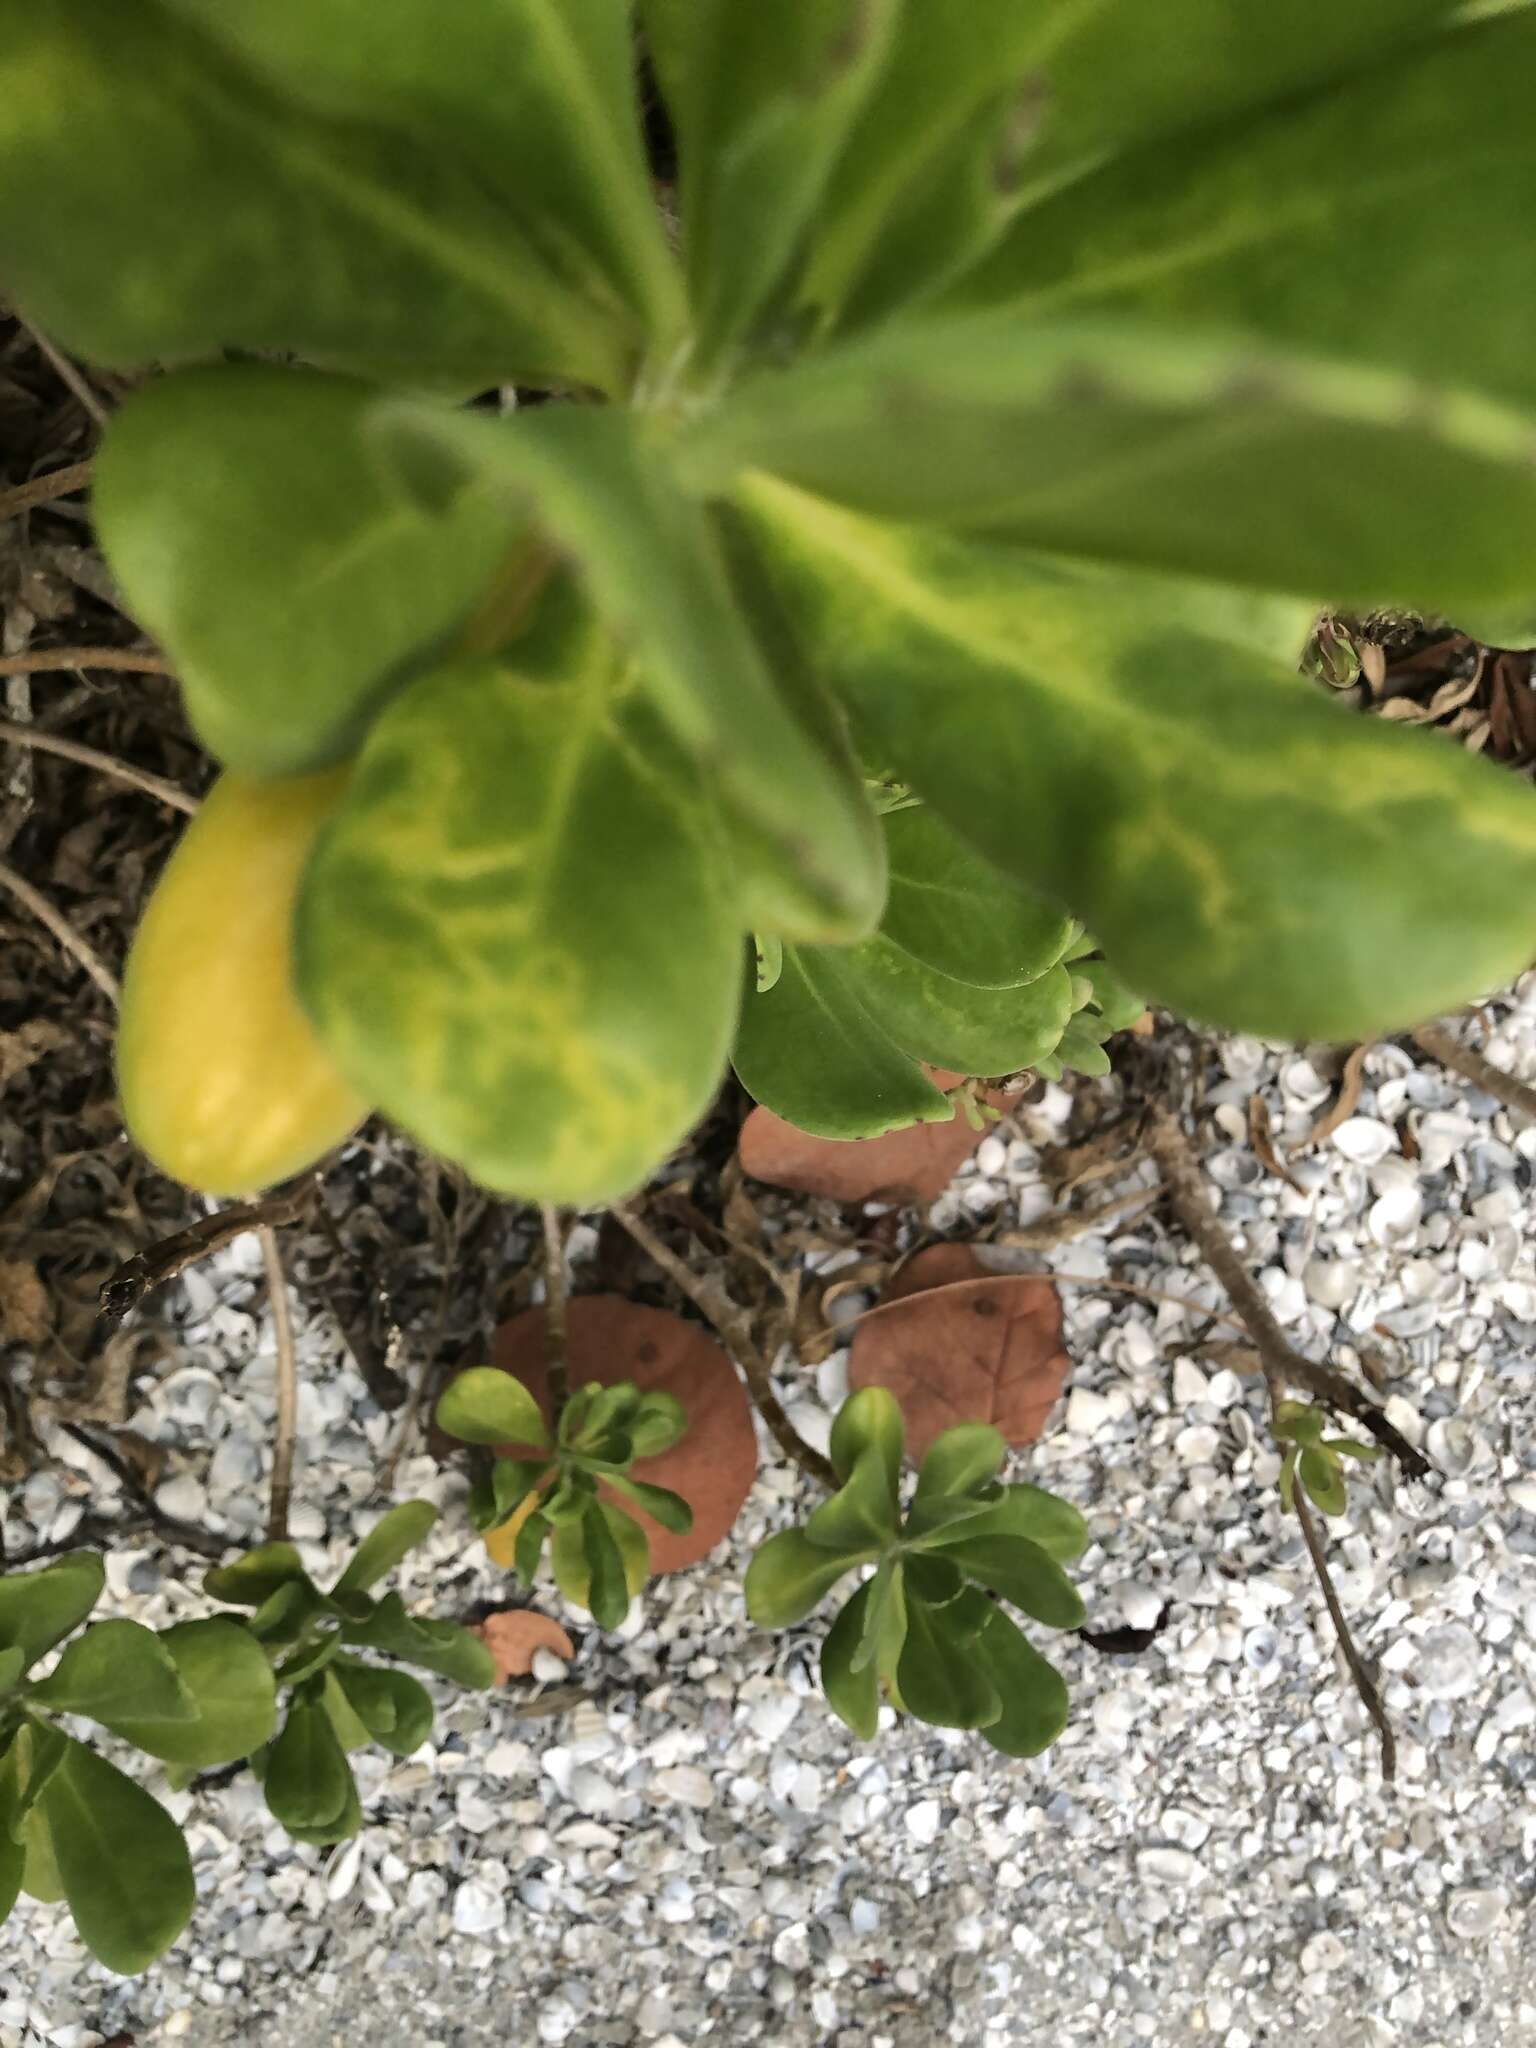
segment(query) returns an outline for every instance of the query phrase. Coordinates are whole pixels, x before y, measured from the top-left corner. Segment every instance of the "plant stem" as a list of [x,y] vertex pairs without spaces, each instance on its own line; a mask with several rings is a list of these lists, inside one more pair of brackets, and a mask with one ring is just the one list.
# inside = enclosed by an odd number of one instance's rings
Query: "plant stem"
[[168,675],[171,671],[164,658],[152,653],[105,646],[97,647],[68,646],[59,648],[32,650],[0,658],[0,677],[78,668],[92,668]]
[[544,1349],[552,1437],[557,1441],[561,1416],[570,1395],[567,1355],[567,1282],[565,1236],[558,1209],[552,1205],[542,1205],[545,1289]]
[[1380,1736],[1382,1777],[1389,1784],[1395,1777],[1396,1761],[1395,1736],[1374,1679],[1354,1643],[1329,1570],[1322,1539],[1306,1501],[1304,1488],[1298,1479],[1293,1491],[1293,1504],[1338,1642],[1358,1693]]
[[267,1539],[274,1542],[286,1540],[292,1487],[297,1411],[297,1367],[290,1299],[275,1230],[269,1222],[261,1224],[259,1234],[274,1326],[276,1350],[276,1415]]
[[676,1255],[632,1208],[615,1204],[611,1213],[715,1330],[741,1370],[751,1396],[768,1429],[785,1455],[830,1492],[840,1484],[829,1461],[797,1433],[773,1390],[769,1365],[752,1337],[748,1318],[719,1283],[700,1278]]
[[84,970],[114,1006],[119,999],[119,983],[89,944],[34,886],[7,864],[0,862],[0,885],[36,917],[64,949]]
[[[1173,1211],[1227,1291],[1251,1335],[1261,1360],[1272,1410],[1288,1382],[1300,1380],[1328,1399],[1337,1401],[1335,1386],[1362,1400],[1346,1381],[1302,1358],[1288,1343],[1260,1289],[1233,1249],[1203,1183],[1194,1155],[1178,1120],[1159,1106],[1150,1111],[1148,1146],[1163,1173]],[[1335,1590],[1320,1537],[1307,1506],[1299,1476],[1293,1492],[1293,1503],[1333,1627],[1357,1690],[1381,1737],[1383,1777],[1390,1782],[1395,1770],[1395,1742],[1377,1687],[1354,1643]],[[1390,1432],[1423,1470],[1428,1466],[1394,1430]]]
[[214,1254],[247,1230],[265,1230],[299,1221],[317,1195],[315,1185],[305,1185],[296,1193],[271,1197],[261,1203],[228,1208],[162,1240],[120,1264],[99,1289],[101,1319],[108,1329],[121,1322],[151,1289],[174,1277],[189,1265]]
[[198,809],[198,800],[164,779],[87,745],[37,728],[0,719],[0,740],[75,761],[137,788],[160,801],[189,815]]
[[1260,1287],[1234,1251],[1205,1188],[1197,1161],[1177,1120],[1160,1107],[1152,1109],[1147,1146],[1163,1174],[1172,1207],[1178,1219],[1224,1287],[1254,1343],[1266,1377],[1278,1386],[1299,1385],[1359,1424],[1394,1457],[1409,1477],[1422,1478],[1431,1470],[1427,1460],[1395,1428],[1371,1399],[1335,1370],[1301,1355],[1287,1340]]
[[88,460],[60,468],[0,493],[0,523],[18,513],[57,500],[87,486],[90,480],[92,465]]
[[1412,1042],[1433,1058],[1528,1120],[1536,1121],[1536,1089],[1499,1068],[1474,1050],[1464,1045],[1441,1025],[1430,1024],[1411,1032]]
[[22,322],[41,353],[98,427],[104,427],[108,419],[107,409],[75,364],[32,322]]

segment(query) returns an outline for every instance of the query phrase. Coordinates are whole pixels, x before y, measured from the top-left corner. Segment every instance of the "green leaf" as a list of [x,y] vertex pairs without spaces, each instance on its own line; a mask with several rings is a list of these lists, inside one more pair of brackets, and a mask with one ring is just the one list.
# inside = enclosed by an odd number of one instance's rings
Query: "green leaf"
[[1322,1440],[1321,1449],[1337,1456],[1347,1457],[1360,1462],[1375,1462],[1387,1455],[1384,1446],[1341,1438],[1327,1438]]
[[170,1659],[194,1711],[191,1720],[143,1721],[116,1707],[103,1724],[148,1754],[196,1771],[248,1757],[270,1738],[276,1720],[276,1695],[271,1665],[259,1642],[246,1627],[228,1619],[212,1618],[172,1625],[160,1634],[159,1643]]
[[628,5],[617,0],[460,0],[446,13],[411,0],[332,0],[320,11],[304,0],[267,0],[255,9],[238,0],[168,0],[172,10],[215,36],[284,93],[318,113],[398,130],[404,152],[471,170],[518,229],[519,238],[571,286],[604,307],[617,296],[664,331],[681,323],[681,293],[650,187],[636,116]]
[[337,1676],[338,1666],[334,1658],[322,1677],[320,1694],[325,1710],[343,1750],[349,1754],[369,1746],[376,1738],[358,1715]]
[[1311,1403],[1283,1399],[1276,1404],[1274,1429],[1276,1436],[1282,1440],[1305,1445],[1317,1445],[1321,1440],[1326,1419],[1322,1411]]
[[591,604],[633,658],[635,674],[678,739],[709,773],[737,842],[737,889],[744,924],[794,938],[839,941],[863,935],[876,924],[884,897],[884,846],[874,814],[844,759],[806,719],[804,703],[790,702],[740,613],[720,529],[678,489],[653,426],[614,407],[547,406],[502,420],[402,401],[381,406],[376,423],[382,446],[411,487],[442,503],[467,486],[497,486],[515,509],[534,517],[558,550],[576,566]]
[[803,1525],[804,1536],[814,1545],[854,1560],[876,1552],[895,1539],[897,1531],[897,1505],[884,1444],[872,1443],[857,1456],[846,1484],[810,1514]]
[[183,371],[143,386],[114,414],[92,471],[92,519],[127,608],[170,654],[198,738],[226,765],[253,776],[285,775],[319,767],[355,749],[370,718],[411,665],[434,652],[487,589],[512,542],[506,512],[468,494],[439,519],[411,507],[381,477],[376,452],[360,430],[378,395],[364,383],[261,363]]
[[23,1670],[70,1634],[91,1611],[105,1583],[102,1559],[94,1553],[76,1551],[40,1569],[0,1576],[0,1650],[18,1648],[23,1652]]
[[693,1510],[684,1498],[670,1489],[637,1480],[618,1472],[610,1472],[605,1475],[609,1485],[642,1508],[663,1528],[677,1534],[686,1534],[693,1528]]
[[366,1590],[393,1571],[407,1554],[423,1541],[438,1519],[438,1509],[426,1501],[409,1501],[390,1508],[364,1537],[332,1589],[333,1598]]
[[110,1619],[95,1624],[67,1646],[53,1672],[30,1688],[36,1702],[51,1712],[79,1714],[120,1732],[118,1710],[130,1721],[148,1726],[193,1723],[197,1708],[167,1650],[151,1630],[125,1619]]
[[341,1636],[333,1629],[322,1633],[306,1642],[276,1666],[275,1677],[281,1686],[296,1686],[326,1670],[338,1652]]
[[916,1554],[915,1545],[904,1559],[904,1579],[909,1592],[931,1610],[945,1606],[959,1599],[966,1590],[964,1580],[958,1566],[941,1556]]
[[342,1658],[333,1667],[336,1680],[366,1731],[392,1753],[406,1757],[421,1746],[430,1732],[434,1716],[433,1703],[425,1688],[408,1674],[382,1669]]
[[50,1777],[64,1757],[68,1740],[65,1734],[50,1721],[29,1717],[16,1732],[12,1750],[17,1772],[13,1797],[13,1829],[31,1821]]
[[982,1731],[987,1741],[995,1748],[1011,1756],[1035,1756],[1057,1739],[1066,1723],[1068,1708],[1067,1686],[1055,1668],[1033,1648],[1002,1609],[993,1607],[980,1635],[976,1650],[1002,1702],[1002,1713]]
[[348,1763],[346,1769],[344,1802],[338,1814],[328,1822],[309,1827],[296,1825],[286,1830],[294,1841],[317,1846],[332,1846],[354,1836],[362,1826],[363,1818],[355,1779]]
[[25,1650],[17,1646],[0,1651],[0,1693],[8,1692],[16,1686],[25,1671],[27,1662]]
[[1105,4],[1059,10],[1062,32],[1035,71],[1040,107],[1038,128],[1020,170],[1031,184],[1060,180],[1064,168],[1148,137],[1188,129],[1207,130],[1243,111],[1281,100],[1293,104],[1298,89],[1358,71],[1374,75],[1400,45],[1459,10],[1459,0],[1361,0],[1345,9],[1324,0],[1289,0],[1284,9],[1234,11],[1225,0],[1162,0],[1154,11],[1133,0],[1105,0]]
[[204,1588],[211,1597],[232,1605],[259,1608],[281,1589],[292,1584],[311,1585],[297,1549],[289,1542],[274,1542],[259,1547],[243,1555],[232,1564],[213,1568],[204,1575]]
[[249,1627],[256,1639],[274,1653],[300,1641],[316,1617],[331,1610],[330,1601],[306,1578],[281,1584],[265,1599],[250,1618]]
[[[987,1507],[985,1514],[955,1527],[954,1537],[1019,1537],[1028,1541],[1059,1562],[1070,1562],[1080,1555],[1087,1543],[1087,1531],[1082,1516],[1071,1504],[1040,1488],[1022,1483],[1004,1486],[1000,1498]],[[945,1549],[952,1539],[938,1528],[924,1538],[924,1549]],[[920,1477],[919,1498],[924,1494]]]
[[495,1667],[489,1653],[479,1640],[457,1624],[408,1615],[398,1594],[386,1594],[366,1620],[343,1624],[342,1640],[350,1646],[374,1649],[435,1672],[461,1686],[484,1690],[495,1682]]
[[1288,1512],[1294,1511],[1295,1501],[1295,1475],[1300,1452],[1293,1444],[1284,1454],[1278,1476],[1278,1490],[1284,1509]]
[[905,1446],[905,1428],[901,1407],[889,1390],[878,1386],[861,1389],[845,1398],[833,1422],[829,1442],[829,1459],[840,1481],[849,1481],[859,1460],[869,1451],[876,1451],[884,1467],[889,1497],[893,1510],[897,1500]]
[[1078,1627],[1084,1619],[1083,1602],[1056,1562],[1036,1544],[1023,1537],[977,1535],[972,1524],[944,1547],[944,1556],[966,1573],[1049,1626],[1066,1629]]
[[477,1530],[483,1533],[506,1523],[551,1468],[542,1461],[522,1461],[499,1458],[492,1462],[489,1473],[472,1484],[469,1506],[472,1520]]
[[0,1926],[4,1923],[21,1892],[27,1853],[22,1838],[22,1819],[20,1811],[20,1765],[15,1737],[0,1752]]
[[887,814],[882,822],[888,844],[889,890],[880,936],[935,972],[977,987],[1004,988],[1035,981],[1056,965],[1078,929],[1074,921],[975,854],[930,807],[918,805]]
[[920,1503],[966,1495],[995,1479],[1007,1456],[1007,1447],[1001,1432],[988,1423],[964,1423],[941,1433],[933,1442],[921,1463],[914,1500]]
[[637,1459],[649,1458],[672,1448],[684,1435],[688,1427],[688,1418],[683,1404],[676,1396],[663,1392],[647,1392],[632,1428],[633,1455]]
[[899,1558],[884,1559],[869,1585],[869,1605],[865,1616],[861,1639],[852,1659],[852,1669],[857,1672],[871,1667],[883,1682],[894,1678],[905,1639],[907,1625],[904,1566]]
[[802,1529],[794,1528],[775,1533],[757,1548],[749,1564],[743,1585],[748,1617],[761,1628],[785,1628],[805,1618],[832,1588],[859,1560],[853,1556],[834,1553],[812,1542]]
[[856,1667],[854,1661],[865,1635],[866,1619],[874,1581],[860,1587],[840,1611],[824,1639],[820,1659],[820,1680],[829,1706],[862,1742],[872,1740],[878,1728],[879,1674],[872,1660]]
[[113,0],[77,0],[62,9],[0,0],[0,101],[9,111],[0,139],[0,267],[15,298],[50,333],[91,358],[123,366],[217,355],[225,346],[284,351],[325,366],[472,391],[507,382],[583,384],[618,389],[634,345],[623,324],[556,273],[473,162],[375,121],[328,117],[294,103],[232,53],[151,3],[126,12]]
[[546,1537],[551,1535],[552,1523],[548,1515],[542,1512],[535,1512],[529,1515],[517,1532],[514,1549],[514,1570],[530,1586],[537,1575],[540,1557]]
[[[1130,983],[1204,1022],[1295,1039],[1358,1040],[1447,1010],[1523,970],[1536,938],[1536,807],[1514,779],[1425,734],[1344,712],[1315,687],[1227,635],[1243,629],[1215,615],[1204,629],[1176,586],[1163,613],[1150,582],[1087,581],[1011,554],[855,518],[803,497],[768,491],[784,520],[781,557],[802,611],[828,635],[829,673],[881,754],[990,857],[1076,909]],[[1485,886],[1492,861],[1502,886]]]
[[628,1610],[630,1599],[624,1560],[606,1516],[597,1504],[588,1507],[581,1524],[582,1543],[589,1574],[588,1605],[595,1621],[603,1628],[611,1629],[619,1626]]
[[[1523,7],[1349,69],[1324,90],[1283,98],[1255,116],[1126,153],[1053,192],[1023,217],[991,260],[955,290],[968,303],[1006,301],[1020,317],[1128,315],[1243,330],[1264,341],[1399,368],[1423,380],[1419,416],[1402,422],[1411,445],[1427,439],[1438,387],[1463,385],[1527,402],[1536,396],[1536,368],[1524,341],[1536,308],[1527,232],[1536,203],[1536,152],[1525,86],[1536,67],[1536,19]],[[1359,251],[1373,251],[1370,319],[1358,318]],[[1160,13],[1142,31],[1165,50],[1176,34]],[[1291,65],[1308,61],[1307,30],[1296,29]],[[1272,17],[1275,36],[1293,37],[1291,8]],[[1351,498],[1367,479],[1351,474],[1347,456],[1339,472]],[[1494,321],[1466,317],[1473,303],[1499,306]],[[1474,136],[1458,116],[1468,104],[1479,107]],[[1421,280],[1432,273],[1437,285],[1426,304]],[[1337,11],[1341,24],[1360,18],[1354,8]]]
[[953,1116],[953,1105],[928,1081],[917,1061],[898,1049],[856,995],[839,956],[829,949],[785,947],[781,976],[768,993],[746,992],[732,1060],[736,1073],[752,1097],[798,1128],[824,1138],[850,1139],[874,1136],[916,1122],[945,1122]]
[[[1168,328],[1128,317],[1033,322],[989,311],[906,322],[783,371],[764,372],[696,425],[679,461],[696,488],[727,489],[751,466],[875,516],[947,525],[1089,560],[1234,582],[1262,590],[1372,606],[1391,600],[1453,612],[1458,600],[1527,597],[1536,545],[1536,474],[1529,461],[1536,415],[1394,372],[1310,358],[1219,330]],[[874,627],[857,577],[845,600],[861,616],[860,645]],[[922,795],[924,786],[893,759],[894,769]],[[1087,920],[1112,952],[1111,933]]]
[[[597,1615],[592,1603],[592,1570],[586,1542],[585,1519],[563,1524],[552,1532],[550,1543],[550,1565],[560,1592],[575,1604]],[[598,1510],[622,1560],[626,1596],[620,1618],[644,1583],[649,1570],[649,1544],[644,1532],[631,1517],[609,1504],[599,1503]]]
[[1111,1070],[1111,1062],[1095,1032],[1074,1019],[1064,1030],[1052,1056],[1061,1067],[1095,1077],[1107,1075]]
[[339,1817],[347,1803],[347,1785],[351,1775],[345,1752],[317,1690],[300,1692],[292,1698],[284,1725],[271,1748],[263,1787],[269,1809],[284,1828],[328,1826]]
[[933,1725],[960,1728],[983,1728],[997,1720],[1002,1712],[1002,1699],[991,1677],[973,1651],[976,1617],[972,1610],[956,1616],[960,1601],[936,1609],[920,1599],[910,1598],[907,1603],[907,1632],[897,1668],[897,1683],[903,1705],[914,1716]]
[[517,1378],[493,1367],[478,1367],[459,1372],[446,1388],[436,1407],[436,1424],[448,1434],[473,1444],[494,1445],[510,1442],[544,1443],[547,1439],[546,1426],[537,1402]]
[[28,1896],[44,1904],[57,1904],[65,1898],[64,1887],[45,1814],[40,1804],[29,1814],[23,1828],[24,1869],[22,1887]]
[[1021,7],[1016,0],[906,0],[899,13],[883,74],[856,121],[824,202],[822,223],[810,255],[801,296],[812,308],[839,315],[844,324],[873,320],[961,267],[1003,229],[1016,204],[1017,162],[1038,122],[1037,68],[1059,38],[1060,21],[1082,11],[1073,0],[1048,0]]
[[1302,1484],[1308,1494],[1322,1511],[1330,1516],[1345,1513],[1347,1506],[1347,1487],[1337,1459],[1318,1449],[1303,1449],[1300,1454],[1299,1471]]
[[968,1074],[997,1075],[1015,1072],[1050,1054],[1060,1043],[1071,1012],[1070,977],[1059,966],[1022,987],[978,988],[937,973],[877,934],[844,952],[840,964],[852,991],[901,1049],[930,1064]]
[[493,1190],[543,1202],[590,1204],[627,1194],[686,1133],[711,1101],[723,1070],[740,995],[740,926],[726,901],[691,773],[641,697],[626,689],[613,655],[563,594],[510,657],[447,668],[408,686],[372,728],[344,803],[316,851],[299,901],[296,936],[300,991],[335,1060],[402,1126]]
[[1146,1006],[1140,995],[1131,990],[1104,960],[1095,959],[1083,962],[1075,971],[1086,976],[1091,986],[1091,1004],[1108,1032],[1113,1033],[1130,1028],[1143,1014]]
[[64,1895],[82,1940],[98,1961],[119,1974],[135,1974],[161,1954],[187,1924],[196,1895],[189,1856],[180,1828],[146,1791],[88,1748],[71,1740],[44,1790],[41,1804]]
[[642,14],[678,137],[683,235],[703,357],[707,362],[722,340],[749,328],[781,286],[807,242],[816,206],[845,142],[848,126],[879,72],[897,2],[889,0],[780,0],[771,8],[741,6],[738,0],[642,0]]

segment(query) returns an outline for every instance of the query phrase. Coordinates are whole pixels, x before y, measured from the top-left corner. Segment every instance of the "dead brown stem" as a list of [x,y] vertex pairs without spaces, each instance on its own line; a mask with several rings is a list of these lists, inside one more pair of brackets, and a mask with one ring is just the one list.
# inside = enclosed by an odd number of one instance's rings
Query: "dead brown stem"
[[0,658],[0,677],[78,668],[92,668],[168,675],[171,671],[164,657],[149,652],[111,647],[68,646],[59,648],[32,650]]
[[292,1488],[297,1409],[297,1368],[291,1304],[275,1230],[269,1223],[261,1225],[259,1233],[274,1327],[276,1355],[276,1411],[267,1540],[274,1542],[286,1540]]
[[84,970],[114,1006],[119,998],[119,983],[91,946],[35,887],[6,863],[0,862],[0,885],[28,910],[52,935],[60,945]]
[[87,486],[90,480],[92,465],[89,460],[65,466],[0,493],[0,523],[23,511],[55,501]]
[[1304,1496],[1304,1489],[1298,1480],[1293,1489],[1292,1501],[1339,1645],[1358,1693],[1380,1736],[1382,1777],[1389,1784],[1395,1778],[1396,1758],[1395,1735],[1373,1676],[1360,1655],[1344,1615],[1327,1562],[1322,1540]]
[[1512,1111],[1536,1122],[1536,1089],[1506,1072],[1460,1041],[1442,1026],[1431,1023],[1411,1033],[1413,1043],[1441,1064],[1458,1073],[1482,1091],[1501,1102]]
[[804,1471],[831,1492],[840,1484],[831,1463],[798,1434],[773,1390],[769,1365],[753,1339],[747,1314],[727,1294],[722,1283],[695,1275],[634,1210],[620,1203],[611,1210],[622,1226],[709,1322],[739,1366],[753,1400],[780,1449]]
[[270,1197],[262,1203],[226,1208],[130,1257],[109,1276],[99,1291],[101,1321],[109,1329],[120,1323],[151,1289],[172,1278],[188,1266],[214,1254],[246,1231],[276,1228],[300,1220],[315,1197],[315,1187],[307,1185],[295,1193]]
[[170,806],[190,815],[198,809],[198,800],[160,777],[82,743],[33,727],[0,720],[0,740],[57,756],[82,764],[134,787]]
[[[1149,1116],[1148,1145],[1163,1172],[1174,1212],[1224,1286],[1249,1331],[1259,1355],[1272,1408],[1276,1407],[1286,1385],[1298,1380],[1338,1406],[1337,1388],[1358,1399],[1348,1382],[1302,1358],[1287,1342],[1260,1288],[1236,1254],[1207,1193],[1189,1142],[1175,1116],[1155,1106]],[[1331,1621],[1357,1690],[1381,1737],[1383,1777],[1390,1782],[1395,1772],[1395,1742],[1377,1686],[1354,1644],[1329,1571],[1323,1546],[1298,1482],[1293,1489],[1293,1503]],[[1428,1465],[1394,1430],[1390,1431],[1422,1473]],[[1391,1429],[1370,1403],[1365,1404],[1381,1421],[1373,1435]],[[1316,1374],[1328,1383],[1319,1387]]]

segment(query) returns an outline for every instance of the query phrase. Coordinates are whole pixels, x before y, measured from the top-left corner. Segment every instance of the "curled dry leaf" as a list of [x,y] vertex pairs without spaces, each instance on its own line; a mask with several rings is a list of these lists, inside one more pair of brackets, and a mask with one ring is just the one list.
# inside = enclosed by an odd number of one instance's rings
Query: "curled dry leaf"
[[1058,1293],[1050,1281],[1034,1275],[999,1274],[935,1285],[884,1304],[858,1327],[850,1353],[849,1382],[854,1390],[881,1384],[897,1398],[906,1418],[908,1455],[919,1461],[937,1435],[963,1421],[993,1422],[1012,1446],[1037,1440],[1071,1365],[1062,1343],[1062,1312]]
[[1267,1106],[1261,1094],[1256,1090],[1248,1099],[1247,1122],[1251,1149],[1266,1172],[1285,1181],[1298,1193],[1305,1193],[1300,1183],[1280,1159],[1275,1151],[1271,1121]]
[[470,1631],[485,1644],[495,1662],[498,1680],[530,1675],[534,1653],[542,1647],[568,1663],[574,1655],[574,1647],[568,1633],[555,1620],[532,1609],[509,1609],[490,1614]]
[[1293,1157],[1323,1142],[1355,1112],[1362,1091],[1365,1059],[1374,1046],[1374,1040],[1355,1045],[1346,1058],[1338,1094],[1313,1125],[1305,1137],[1292,1151]]
[[[635,1478],[673,1490],[687,1500],[694,1516],[693,1529],[683,1536],[664,1530],[631,1502],[610,1496],[647,1531],[653,1572],[677,1571],[704,1558],[731,1529],[757,1471],[757,1438],[744,1383],[726,1353],[705,1331],[673,1314],[610,1295],[578,1296],[567,1303],[567,1362],[571,1384],[630,1380],[643,1390],[669,1392],[682,1403],[690,1424],[679,1443],[660,1455],[635,1461]],[[493,1361],[522,1380],[548,1416],[543,1308],[530,1308],[498,1330]],[[508,1456],[536,1456],[530,1446],[507,1446]]]
[[53,1319],[48,1294],[33,1264],[24,1260],[0,1260],[0,1341],[34,1345],[42,1344],[53,1330]]

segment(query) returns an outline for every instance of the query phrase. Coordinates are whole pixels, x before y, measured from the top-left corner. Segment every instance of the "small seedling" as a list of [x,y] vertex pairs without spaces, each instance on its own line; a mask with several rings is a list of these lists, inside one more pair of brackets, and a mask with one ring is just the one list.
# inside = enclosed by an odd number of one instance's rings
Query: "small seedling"
[[649,1570],[649,1546],[643,1527],[618,1502],[600,1497],[607,1490],[641,1508],[665,1529],[684,1534],[692,1527],[692,1510],[679,1494],[633,1477],[632,1464],[672,1448],[688,1426],[681,1403],[668,1393],[642,1392],[630,1382],[589,1382],[574,1391],[560,1414],[553,1444],[538,1405],[520,1381],[494,1368],[482,1367],[460,1372],[439,1400],[436,1419],[446,1433],[482,1447],[512,1443],[549,1446],[544,1458],[496,1460],[474,1486],[470,1515],[482,1534],[510,1528],[517,1574],[531,1585],[547,1540],[551,1566],[559,1590],[606,1628],[619,1626]]
[[1060,1567],[1081,1552],[1087,1537],[1081,1518],[1069,1504],[1031,1485],[998,1483],[1007,1448],[998,1430],[981,1423],[963,1424],[938,1436],[923,1460],[910,1504],[903,1515],[900,1496],[905,1431],[899,1406],[887,1390],[870,1387],[845,1401],[833,1426],[829,1455],[842,1486],[800,1526],[771,1536],[754,1555],[744,1583],[748,1612],[763,1627],[783,1628],[805,1619],[851,1570],[875,1567],[835,1618],[822,1646],[821,1679],[829,1705],[862,1740],[875,1735],[881,1700],[937,1726],[979,1730],[992,1746],[1011,1755],[1035,1755],[1059,1736],[1067,1714],[1067,1688],[1056,1669],[1032,1647],[999,1602],[1007,1602],[1049,1628],[1073,1629],[1083,1621],[1083,1603]]

